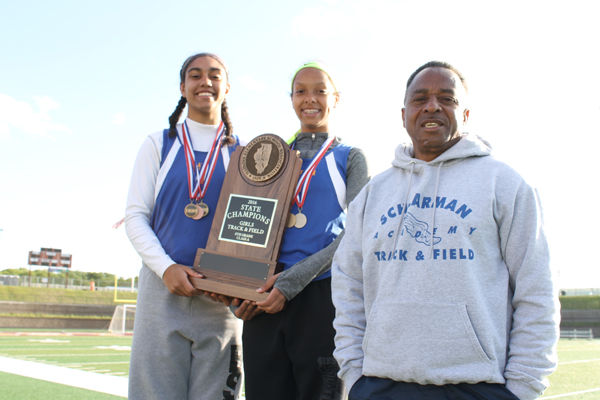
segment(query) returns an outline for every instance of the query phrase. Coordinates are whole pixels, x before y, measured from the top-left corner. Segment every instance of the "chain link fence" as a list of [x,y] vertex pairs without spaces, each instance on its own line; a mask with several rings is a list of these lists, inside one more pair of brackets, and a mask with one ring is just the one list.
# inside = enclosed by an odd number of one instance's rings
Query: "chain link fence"
[[[10,275],[0,275],[0,286],[12,286],[35,287],[53,288],[81,290],[110,291],[114,291],[114,280],[103,280],[97,281],[81,279],[67,279],[61,278],[45,277]],[[121,280],[118,284],[117,290],[125,292],[137,292],[137,281],[132,285],[130,279],[127,283]]]
[[576,288],[574,289],[561,289],[560,294],[560,295],[565,296],[579,296],[596,295],[600,295],[600,288]]

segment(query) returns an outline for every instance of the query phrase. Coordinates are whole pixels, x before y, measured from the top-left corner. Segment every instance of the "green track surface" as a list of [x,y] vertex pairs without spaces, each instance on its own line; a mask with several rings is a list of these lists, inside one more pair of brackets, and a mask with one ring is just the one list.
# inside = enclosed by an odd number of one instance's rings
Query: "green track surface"
[[124,399],[121,397],[69,386],[21,376],[17,375],[0,372],[0,399],[23,400],[111,400]]

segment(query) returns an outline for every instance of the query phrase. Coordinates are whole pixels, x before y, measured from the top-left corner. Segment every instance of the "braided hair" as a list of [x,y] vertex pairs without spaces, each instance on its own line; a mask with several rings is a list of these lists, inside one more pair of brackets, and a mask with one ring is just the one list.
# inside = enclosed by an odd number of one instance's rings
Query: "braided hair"
[[[221,117],[226,129],[222,145],[230,145],[235,143],[235,140],[232,136],[233,128],[228,111],[228,107],[225,100],[224,100],[221,107]],[[185,75],[190,64],[196,59],[203,56],[210,57],[222,64],[225,69],[228,78],[228,69],[226,64],[223,59],[215,54],[206,52],[196,54],[189,57],[184,62],[180,71],[180,82],[185,83]],[[174,137],[177,135],[176,126],[187,103],[187,99],[182,95],[174,111],[168,119],[169,121],[169,136]]]

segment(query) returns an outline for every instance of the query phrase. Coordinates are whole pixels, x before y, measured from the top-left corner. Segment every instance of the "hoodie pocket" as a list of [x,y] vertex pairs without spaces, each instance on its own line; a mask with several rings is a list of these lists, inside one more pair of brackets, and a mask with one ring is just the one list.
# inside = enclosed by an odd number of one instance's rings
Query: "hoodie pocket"
[[428,303],[379,301],[373,306],[367,326],[363,346],[365,356],[362,374],[390,378],[396,380],[426,384],[441,384],[462,382],[471,383],[491,380],[494,364],[484,352],[469,318],[466,305],[459,303]]

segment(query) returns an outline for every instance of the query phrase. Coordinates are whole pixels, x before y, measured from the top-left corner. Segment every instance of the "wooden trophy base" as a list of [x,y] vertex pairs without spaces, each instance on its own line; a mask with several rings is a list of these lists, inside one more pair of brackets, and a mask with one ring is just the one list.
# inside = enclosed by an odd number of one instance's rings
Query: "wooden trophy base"
[[276,261],[245,258],[239,258],[226,253],[222,253],[203,249],[199,249],[194,264],[194,270],[202,274],[205,278],[189,278],[194,287],[198,289],[221,294],[231,297],[264,302],[270,293],[258,293],[256,290],[265,284],[270,277],[279,271]]

